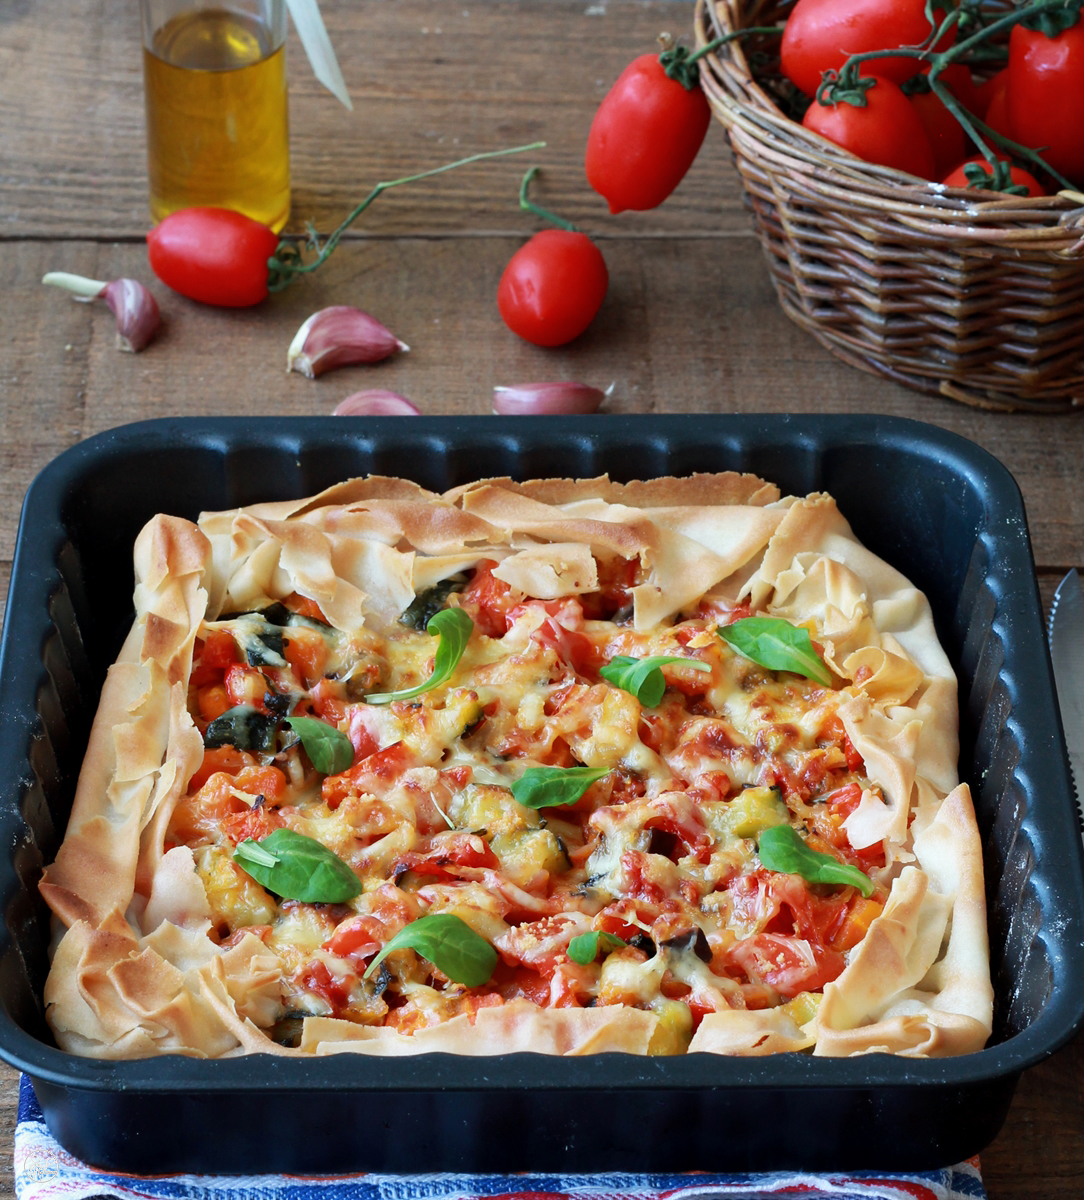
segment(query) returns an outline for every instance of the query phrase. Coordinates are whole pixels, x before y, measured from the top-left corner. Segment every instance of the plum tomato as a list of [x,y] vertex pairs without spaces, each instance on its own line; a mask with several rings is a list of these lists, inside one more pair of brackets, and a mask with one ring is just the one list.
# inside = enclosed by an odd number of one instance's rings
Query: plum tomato
[[863,108],[844,101],[826,106],[814,99],[801,123],[807,128],[855,154],[867,162],[889,166],[926,179],[935,177],[934,153],[918,113],[897,84],[876,76],[873,84],[865,93],[867,103]]
[[1052,37],[1017,24],[1010,34],[1007,100],[1009,123],[1018,142],[1039,151],[1047,164],[1075,183],[1084,184],[1084,20]]
[[995,93],[998,89],[1003,88],[1008,76],[1008,68],[1006,67],[974,86],[974,100],[973,105],[968,105],[971,112],[985,120],[986,116]]
[[[936,175],[945,175],[966,156],[969,148],[968,139],[961,124],[935,93],[929,90],[925,80],[930,70],[926,67],[918,79],[913,81],[914,89],[910,94],[911,102],[920,117],[934,153]],[[976,89],[967,66],[954,62],[941,71],[939,79],[965,109],[974,113]],[[904,85],[905,93],[909,85]]]
[[[939,78],[964,108],[971,112],[977,112],[979,89],[973,79],[969,68],[964,63],[951,63],[939,73]],[[922,73],[928,77],[930,69],[927,65]]]
[[611,213],[655,208],[672,193],[687,173],[703,142],[710,122],[710,107],[699,85],[690,89],[668,76],[656,52],[638,57],[622,73],[601,104],[593,120],[588,137],[585,162],[587,179],[593,189],[607,200]]
[[[968,159],[943,179],[943,185],[950,187],[967,188],[971,186],[964,169],[971,164],[977,164],[989,170],[989,164],[983,156],[979,155]],[[1046,194],[1045,190],[1034,176],[1024,169],[1010,164],[1009,172],[1013,183],[1025,187],[1029,196],[1041,196]],[[1008,162],[1007,158],[1000,161]]]
[[533,344],[550,347],[562,345],[582,334],[594,318],[602,304],[608,288],[608,273],[602,253],[586,234],[558,229],[548,229],[537,233],[512,256],[500,280],[497,298],[500,315],[509,329]]
[[[921,45],[932,32],[930,23],[925,14],[925,0],[798,0],[786,22],[780,49],[782,72],[806,95],[815,96],[825,70],[839,70],[851,54]],[[915,74],[916,60],[912,57],[878,59],[865,65],[868,71],[875,67],[877,76],[901,83]],[[953,40],[951,32],[939,41],[936,49],[943,49]],[[939,8],[934,15],[939,20],[945,15]]]
[[279,237],[268,227],[243,214],[228,209],[203,207],[179,210],[164,218],[147,236],[150,266],[158,278],[173,290],[202,303],[227,307],[247,307],[262,301],[268,294],[268,260],[278,248]]
[[985,93],[986,106],[983,118],[986,124],[1003,136],[1015,141],[1010,120],[1008,101],[1009,71],[1007,67],[993,77],[984,87],[990,89]]

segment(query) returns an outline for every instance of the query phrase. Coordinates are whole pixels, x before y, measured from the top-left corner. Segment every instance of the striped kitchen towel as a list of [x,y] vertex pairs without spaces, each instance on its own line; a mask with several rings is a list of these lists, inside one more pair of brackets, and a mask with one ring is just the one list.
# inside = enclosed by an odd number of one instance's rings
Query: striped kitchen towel
[[91,1168],[66,1152],[49,1132],[29,1081],[22,1077],[13,1170],[17,1200],[94,1200],[99,1197],[121,1200],[551,1200],[763,1200],[779,1196],[806,1196],[813,1200],[986,1200],[977,1160],[943,1170],[901,1175],[816,1175],[794,1172],[748,1175],[700,1173],[683,1175],[614,1173],[578,1175],[564,1174],[471,1175],[467,1174],[389,1175],[372,1173],[316,1177],[274,1175],[252,1176],[185,1175],[133,1176]]

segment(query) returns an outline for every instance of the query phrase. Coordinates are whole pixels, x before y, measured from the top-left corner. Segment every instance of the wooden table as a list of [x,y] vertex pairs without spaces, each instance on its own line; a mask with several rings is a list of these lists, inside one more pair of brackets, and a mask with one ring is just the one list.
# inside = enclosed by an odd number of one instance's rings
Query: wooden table
[[[316,85],[293,35],[289,46],[295,231],[310,220],[327,232],[373,184],[481,150],[545,139],[549,146],[526,159],[483,163],[382,196],[322,272],[255,310],[223,311],[198,307],[153,282],[167,324],[155,343],[138,357],[115,351],[112,317],[101,305],[82,306],[37,283],[45,270],[64,269],[107,280],[124,274],[151,281],[142,240],[148,226],[139,34],[132,0],[3,0],[0,17],[0,465],[0,597],[6,592],[21,499],[34,474],[63,449],[92,434],[135,419],[178,414],[326,414],[352,390],[386,387],[411,396],[427,414],[487,413],[493,384],[571,377],[613,389],[609,412],[874,412],[923,419],[971,438],[998,456],[1017,477],[1025,498],[1044,599],[1068,567],[1084,565],[1084,427],[1075,416],[996,415],[917,395],[845,367],[784,318],[776,303],[718,125],[684,184],[661,210],[612,217],[583,179],[583,145],[594,108],[622,67],[666,29],[685,34],[692,24],[690,0],[324,0],[323,8],[356,107],[351,115]],[[498,320],[494,299],[497,280],[509,256],[540,223],[516,207],[519,177],[531,162],[542,166],[537,200],[590,230],[599,240],[612,273],[609,295],[592,329],[569,348],[546,352],[517,340]],[[1023,1078],[1004,1132],[983,1156],[984,1177],[993,1200],[1080,1196],[1084,1172],[1084,1040],[1080,1039]],[[345,370],[312,382],[284,372],[285,349],[305,316],[330,303],[351,303],[374,313],[413,349],[381,366]],[[17,1076],[0,1067],[0,1185],[9,1187]]]

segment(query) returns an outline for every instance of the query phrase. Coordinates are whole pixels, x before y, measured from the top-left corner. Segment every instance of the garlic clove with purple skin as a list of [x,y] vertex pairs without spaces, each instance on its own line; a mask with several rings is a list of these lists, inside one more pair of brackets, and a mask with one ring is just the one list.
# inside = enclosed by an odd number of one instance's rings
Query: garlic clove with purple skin
[[409,400],[394,392],[381,389],[369,389],[352,394],[335,407],[332,414],[338,416],[420,416],[420,410]]
[[134,353],[143,349],[151,340],[161,324],[159,309],[153,294],[139,281],[127,278],[103,282],[64,272],[49,272],[42,278],[44,284],[60,287],[72,293],[75,299],[86,302],[98,298],[103,298],[117,320],[116,344],[118,349]]
[[505,387],[494,387],[493,412],[503,415],[558,415],[587,414],[596,412],[609,393],[581,383],[571,382],[532,382]]
[[287,372],[295,371],[311,379],[338,367],[358,363],[377,363],[400,351],[408,351],[409,347],[393,335],[384,325],[363,311],[349,306],[332,306],[316,312],[303,323],[289,347],[287,358]]

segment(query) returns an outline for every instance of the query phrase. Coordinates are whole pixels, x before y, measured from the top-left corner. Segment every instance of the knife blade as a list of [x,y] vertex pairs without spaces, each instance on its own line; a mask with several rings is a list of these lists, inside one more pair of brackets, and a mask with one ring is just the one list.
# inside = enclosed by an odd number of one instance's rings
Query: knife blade
[[1051,609],[1049,625],[1049,643],[1059,703],[1071,767],[1081,830],[1084,834],[1084,702],[1084,594],[1078,572],[1074,569],[1067,574],[1058,586]]

